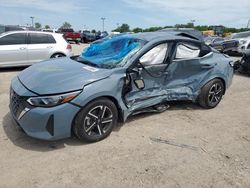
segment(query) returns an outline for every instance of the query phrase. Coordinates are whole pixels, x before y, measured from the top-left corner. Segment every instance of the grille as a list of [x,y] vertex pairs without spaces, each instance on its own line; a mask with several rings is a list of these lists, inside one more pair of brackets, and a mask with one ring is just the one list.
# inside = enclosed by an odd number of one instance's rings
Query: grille
[[26,103],[27,97],[19,96],[11,87],[10,94],[10,104],[11,110],[13,114],[17,119],[18,117],[23,110],[28,106],[28,105],[27,101]]

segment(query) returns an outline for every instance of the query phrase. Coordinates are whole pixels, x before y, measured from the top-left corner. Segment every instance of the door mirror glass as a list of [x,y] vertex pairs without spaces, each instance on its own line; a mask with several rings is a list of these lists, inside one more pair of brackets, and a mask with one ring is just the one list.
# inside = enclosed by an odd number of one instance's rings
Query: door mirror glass
[[136,79],[135,81],[134,79],[135,86],[139,89],[144,89],[145,87],[145,85],[144,80],[140,79]]
[[164,61],[166,57],[168,46],[168,44],[166,43],[162,44],[161,44],[155,47],[150,50],[139,59],[139,62],[143,65],[145,66],[150,65],[162,64]]

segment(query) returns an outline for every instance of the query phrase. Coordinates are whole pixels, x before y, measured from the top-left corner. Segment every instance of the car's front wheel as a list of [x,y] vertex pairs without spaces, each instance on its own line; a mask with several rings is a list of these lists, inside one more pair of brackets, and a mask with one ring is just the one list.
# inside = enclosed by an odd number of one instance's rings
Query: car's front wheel
[[91,102],[79,112],[75,120],[75,122],[73,126],[73,130],[75,134],[81,141],[90,142],[96,142],[101,140],[109,136],[113,129],[117,124],[118,118],[118,114],[116,106],[112,101],[106,98],[101,98]]
[[204,85],[198,98],[198,103],[203,107],[209,109],[216,107],[220,102],[225,92],[225,87],[223,83],[220,79],[213,79],[205,85]]

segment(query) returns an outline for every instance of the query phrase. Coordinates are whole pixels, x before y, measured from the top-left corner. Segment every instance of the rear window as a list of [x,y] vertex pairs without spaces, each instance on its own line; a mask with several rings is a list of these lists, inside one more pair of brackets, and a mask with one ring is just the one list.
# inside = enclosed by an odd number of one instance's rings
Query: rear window
[[4,36],[1,38],[0,39],[0,45],[16,45],[23,44],[27,43],[25,41],[25,35],[27,34],[23,33],[18,33],[14,34],[10,34],[6,36]]
[[56,43],[56,42],[53,36],[48,34],[34,33],[30,33],[29,36],[29,44],[45,44],[52,43]]

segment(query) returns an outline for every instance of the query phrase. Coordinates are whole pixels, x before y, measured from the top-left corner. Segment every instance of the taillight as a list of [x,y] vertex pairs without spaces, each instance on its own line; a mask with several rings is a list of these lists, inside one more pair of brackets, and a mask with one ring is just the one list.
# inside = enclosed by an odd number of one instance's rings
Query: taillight
[[67,49],[72,49],[72,47],[69,43],[66,48]]

